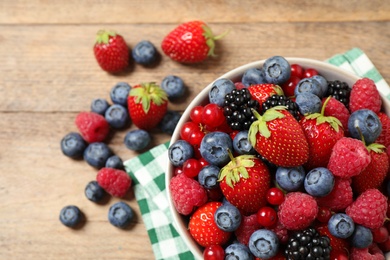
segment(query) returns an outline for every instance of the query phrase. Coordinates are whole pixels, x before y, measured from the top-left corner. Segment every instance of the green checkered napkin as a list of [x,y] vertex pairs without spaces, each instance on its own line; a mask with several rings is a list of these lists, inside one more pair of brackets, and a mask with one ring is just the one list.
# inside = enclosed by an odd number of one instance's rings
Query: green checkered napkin
[[[165,191],[165,170],[169,161],[167,154],[169,143],[165,143],[155,147],[148,151],[140,155],[125,162],[125,167],[127,171],[133,179],[135,195],[141,211],[142,217],[148,233],[156,259],[173,260],[190,260],[195,258],[177,232],[173,224],[168,202],[167,195]],[[360,49],[354,48],[343,54],[336,55],[326,61],[363,77],[367,77],[374,80],[380,92],[390,100],[390,88],[369,59]]]

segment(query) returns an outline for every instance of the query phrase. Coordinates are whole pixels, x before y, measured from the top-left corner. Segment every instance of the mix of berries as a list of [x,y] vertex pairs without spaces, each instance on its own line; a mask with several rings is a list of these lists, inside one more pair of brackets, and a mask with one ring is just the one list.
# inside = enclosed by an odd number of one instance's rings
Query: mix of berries
[[168,155],[174,170],[169,187],[176,210],[188,220],[189,233],[204,250],[204,259],[283,259],[385,259],[384,254],[390,251],[390,225],[388,221],[390,204],[389,137],[390,119],[382,110],[382,101],[373,81],[367,78],[360,79],[351,86],[338,80],[329,81],[313,68],[304,68],[298,64],[290,64],[282,56],[275,56],[266,60],[262,68],[251,68],[236,82],[222,78],[215,81],[209,90],[208,103],[191,108],[189,119],[180,130],[180,138],[169,146]]

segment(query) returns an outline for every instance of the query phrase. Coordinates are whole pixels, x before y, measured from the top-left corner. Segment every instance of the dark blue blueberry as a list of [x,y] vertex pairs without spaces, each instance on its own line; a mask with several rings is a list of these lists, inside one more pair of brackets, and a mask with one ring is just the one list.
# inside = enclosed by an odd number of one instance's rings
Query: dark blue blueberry
[[161,121],[159,122],[158,126],[161,130],[163,132],[167,134],[172,135],[181,117],[181,115],[179,112],[171,110],[168,110],[165,114]]
[[299,81],[294,90],[295,97],[302,93],[306,93],[308,92],[313,94],[321,98],[323,93],[322,94],[322,89],[319,82],[316,80],[312,78],[304,78]]
[[211,132],[206,134],[203,138],[200,145],[200,152],[203,158],[210,164],[220,166],[224,165],[230,161],[229,153],[227,152],[233,150],[232,141],[231,137],[227,133],[217,131]]
[[117,227],[121,228],[125,228],[130,224],[134,217],[134,212],[132,208],[127,204],[123,202],[117,202],[110,207],[108,215],[108,219],[111,224]]
[[213,82],[213,83],[209,92],[209,99],[210,103],[214,103],[221,107],[223,107],[225,99],[226,94],[230,93],[234,88],[235,90],[235,84],[230,79],[224,78],[220,78]]
[[321,87],[321,91],[322,93],[321,97],[324,97],[328,91],[328,81],[323,76],[319,75],[315,75],[311,78],[317,81],[319,82],[317,83],[319,83]]
[[94,99],[91,104],[91,111],[104,116],[105,112],[109,107],[110,106],[106,99],[98,98],[96,99]]
[[100,202],[104,197],[106,193],[104,189],[99,185],[97,181],[92,181],[88,183],[85,188],[85,196],[91,201],[96,202]]
[[149,133],[146,131],[142,129],[134,129],[136,130],[132,130],[127,133],[124,139],[125,146],[129,149],[135,151],[140,151],[144,149],[149,145],[151,141],[151,137]]
[[215,211],[214,216],[214,220],[219,229],[220,229],[227,232],[232,232],[236,230],[240,225],[242,217],[240,212],[237,207],[236,207],[231,204],[226,204],[228,203],[224,204],[223,204]]
[[183,81],[180,77],[173,75],[168,75],[162,80],[161,85],[160,87],[165,91],[167,95],[170,100],[176,99],[182,97],[185,93],[185,86]]
[[264,62],[263,67],[264,76],[267,83],[274,83],[272,84],[280,85],[284,83],[290,78],[291,72],[291,67],[289,63],[284,57],[278,56],[274,56],[269,58]]
[[239,243],[232,243],[234,244],[230,244],[225,250],[225,257],[224,259],[246,260],[253,260],[254,258],[253,256],[249,250],[249,248],[243,244]]
[[150,65],[156,61],[158,53],[155,47],[151,42],[146,40],[143,40],[138,43],[135,46],[132,50],[132,56],[135,62],[142,65]]
[[110,97],[113,103],[116,104],[123,105],[121,106],[127,107],[127,101],[128,97],[131,87],[128,83],[124,82],[119,82],[111,89],[110,93]]
[[355,227],[355,225],[351,217],[344,213],[337,213],[333,215],[332,216],[328,222],[328,227],[329,231],[333,236],[344,239],[350,237],[354,231]]
[[62,224],[69,227],[74,227],[80,222],[82,218],[82,214],[80,210],[77,206],[71,205],[65,207],[61,210],[59,218]]
[[248,132],[247,130],[243,130],[238,133],[235,136],[233,140],[233,147],[235,152],[241,155],[246,154],[255,154],[255,151],[248,139]]
[[362,140],[361,134],[363,136],[365,144],[368,145],[375,142],[382,130],[382,124],[379,118],[376,113],[371,110],[367,109],[361,109],[353,112],[350,116],[348,120],[348,129],[351,136],[356,139]]
[[129,117],[127,108],[123,106],[118,104],[114,104],[107,109],[105,113],[105,118],[111,127],[118,129],[125,127],[129,122]]
[[303,115],[315,113],[319,113],[321,110],[322,104],[321,100],[318,96],[308,92],[304,92],[306,93],[302,93],[297,96],[295,102],[297,105],[300,113]]
[[373,240],[373,235],[370,229],[367,228],[361,225],[355,225],[355,229],[351,237],[351,246],[356,247],[354,248],[359,248],[364,249],[362,248],[367,248],[372,244]]
[[105,166],[107,159],[112,155],[112,151],[110,149],[105,143],[99,142],[93,142],[95,143],[90,143],[85,150],[83,156],[84,156],[84,160],[90,165],[94,167],[99,169]]
[[275,177],[276,181],[281,188],[287,191],[296,191],[303,187],[304,182],[305,178],[305,172],[303,167],[299,166],[300,167],[285,168],[287,167],[278,167],[276,171]]
[[87,145],[87,144],[80,134],[75,132],[72,132],[68,134],[61,140],[61,149],[64,155],[65,155],[71,158],[77,159],[82,158],[84,150],[86,149]]
[[115,155],[113,155],[108,158],[106,162],[105,167],[117,169],[124,169],[123,161],[122,160],[119,156]]
[[251,68],[247,70],[246,70],[243,75],[241,81],[244,86],[248,87],[251,85],[266,83],[264,72],[262,69],[263,68]]
[[318,167],[309,171],[306,175],[304,182],[304,187],[307,193],[313,196],[318,197],[322,197],[328,195],[332,190],[334,186],[334,177],[332,173],[326,168],[322,167]]
[[266,229],[260,229],[256,231],[250,236],[250,237],[248,245],[251,253],[256,257],[264,259],[268,259],[276,255],[278,251],[279,247],[279,240],[277,236],[273,231]]
[[184,140],[178,140],[171,144],[168,150],[168,156],[171,163],[175,166],[182,166],[185,161],[193,157],[194,153],[193,146],[186,141]]
[[205,165],[200,171],[198,175],[198,180],[200,184],[204,187],[208,189],[212,189],[218,187],[219,183],[218,184],[218,179],[220,168],[214,165]]

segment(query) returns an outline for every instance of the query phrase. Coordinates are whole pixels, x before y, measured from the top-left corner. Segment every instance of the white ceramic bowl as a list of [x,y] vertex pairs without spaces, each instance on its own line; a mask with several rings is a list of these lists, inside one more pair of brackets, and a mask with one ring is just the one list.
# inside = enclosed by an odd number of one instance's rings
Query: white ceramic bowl
[[[323,76],[328,80],[338,80],[346,82],[351,87],[359,78],[359,77],[335,66],[327,63],[315,60],[303,58],[286,58],[290,64],[298,64],[305,68],[314,68]],[[177,228],[179,233],[188,246],[191,251],[197,259],[203,259],[203,250],[193,239],[188,231],[188,217],[185,217],[179,214],[176,210],[171,199],[171,195],[168,187],[173,174],[173,166],[169,163],[166,173],[166,184],[170,208],[176,228]],[[201,104],[204,105],[208,100],[208,94],[212,86],[212,82],[206,87],[204,88],[188,106],[184,112],[171,138],[171,144],[180,138],[180,130],[183,124],[189,120],[190,111],[194,107]],[[221,78],[226,78],[230,79],[234,82],[239,81],[246,70],[250,68],[261,68],[265,60],[257,61],[241,66],[230,71],[220,77]],[[390,101],[382,96],[384,111],[385,109],[386,114],[390,115]]]

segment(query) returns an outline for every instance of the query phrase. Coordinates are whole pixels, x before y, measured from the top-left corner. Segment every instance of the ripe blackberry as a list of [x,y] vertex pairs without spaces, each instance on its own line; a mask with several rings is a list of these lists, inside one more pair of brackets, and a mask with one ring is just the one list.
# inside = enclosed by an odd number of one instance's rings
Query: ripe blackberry
[[325,236],[321,236],[314,228],[310,227],[302,231],[297,232],[292,235],[289,239],[288,243],[286,247],[285,252],[286,259],[292,259],[296,260],[303,259],[301,260],[316,259],[330,259],[330,254],[331,250],[330,241],[329,237]]
[[247,88],[239,89],[233,89],[230,93],[226,93],[223,107],[224,114],[226,118],[228,125],[234,130],[238,130],[240,131],[244,130],[248,130],[250,126],[256,119],[252,112],[252,109],[258,110],[260,104],[256,100],[252,99],[250,92]]
[[338,80],[334,80],[336,81],[328,81],[328,85],[327,96],[332,96],[338,100],[342,103],[348,108],[349,99],[351,90],[349,86],[346,82],[342,82]]
[[269,97],[268,97],[266,101],[262,104],[262,111],[264,112],[269,109],[276,106],[286,106],[288,111],[299,121],[300,119],[300,113],[297,104],[292,100],[284,95],[273,95]]

